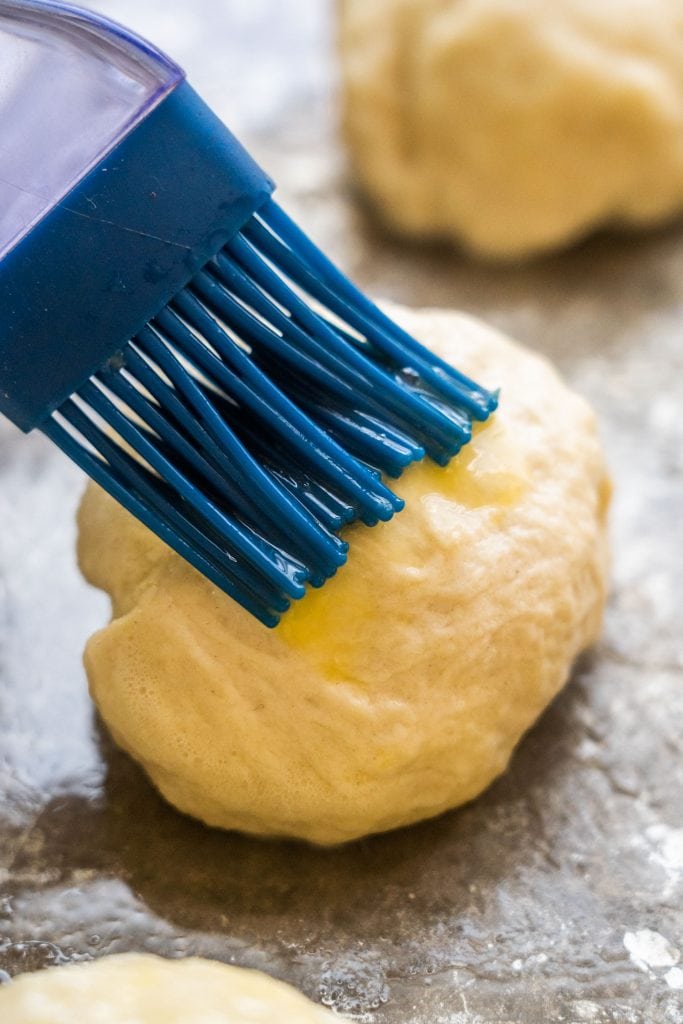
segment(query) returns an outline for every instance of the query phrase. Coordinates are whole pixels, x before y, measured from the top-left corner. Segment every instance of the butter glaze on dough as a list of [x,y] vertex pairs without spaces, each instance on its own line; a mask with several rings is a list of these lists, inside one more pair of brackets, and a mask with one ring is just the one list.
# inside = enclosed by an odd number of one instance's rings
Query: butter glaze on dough
[[191,568],[95,486],[89,486],[79,513],[79,557],[86,578],[112,595],[114,620],[90,639],[84,656],[93,698],[117,742],[138,760],[170,803],[212,825],[263,835],[293,836],[329,845],[428,818],[475,797],[505,768],[515,744],[565,682],[573,660],[599,633],[606,586],[606,516],[609,488],[593,415],[586,402],[567,389],[547,362],[461,313],[391,309],[392,315],[442,356],[488,385],[503,387],[500,411],[446,471],[425,463],[411,468],[396,485],[408,505],[390,524],[353,529],[350,562],[324,587],[293,607],[276,630],[268,631]]
[[602,224],[643,226],[660,222],[683,209],[683,4],[678,0],[372,0],[340,0],[339,8],[345,130],[358,180],[388,223],[412,235],[452,237],[479,254],[497,258],[520,258],[565,245]]
[[340,1019],[308,1000],[294,989],[261,973],[197,958],[170,960],[147,954],[124,954],[49,969],[21,976],[0,990],[0,1020],[5,1024],[269,1024],[332,1024]]

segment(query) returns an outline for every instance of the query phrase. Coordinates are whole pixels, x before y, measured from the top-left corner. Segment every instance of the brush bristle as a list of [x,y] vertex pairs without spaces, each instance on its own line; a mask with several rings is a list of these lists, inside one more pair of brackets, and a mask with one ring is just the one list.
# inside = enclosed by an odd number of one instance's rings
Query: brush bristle
[[384,481],[426,455],[444,466],[470,438],[473,418],[484,420],[496,408],[497,398],[421,347],[371,303],[340,274],[271,200],[174,300],[50,419],[44,429],[83,469],[164,540],[266,625],[274,626],[290,601],[304,595],[306,582],[320,587],[346,560],[347,545],[338,533],[354,519],[369,525],[389,518],[403,506]]

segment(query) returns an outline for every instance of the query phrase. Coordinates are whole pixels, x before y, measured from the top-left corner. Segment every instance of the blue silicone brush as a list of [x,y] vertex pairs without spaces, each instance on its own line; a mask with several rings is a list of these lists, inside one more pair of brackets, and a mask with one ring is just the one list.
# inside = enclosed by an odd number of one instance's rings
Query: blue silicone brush
[[308,583],[319,587],[344,563],[348,547],[339,532],[354,519],[369,525],[388,519],[403,506],[384,481],[426,455],[444,466],[470,438],[473,419],[486,420],[498,399],[423,348],[353,287],[272,200],[273,183],[185,81],[183,71],[154,47],[112,22],[68,4],[46,0],[0,0],[0,410],[24,431],[38,428],[116,499],[236,601],[270,627]]

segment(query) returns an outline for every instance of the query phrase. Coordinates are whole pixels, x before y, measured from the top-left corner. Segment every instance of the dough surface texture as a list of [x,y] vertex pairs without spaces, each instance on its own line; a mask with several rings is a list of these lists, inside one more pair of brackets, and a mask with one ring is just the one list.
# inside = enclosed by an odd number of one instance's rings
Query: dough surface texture
[[170,960],[147,954],[123,954],[46,970],[21,976],[0,989],[0,1019],[3,1024],[332,1024],[340,1019],[311,1002],[291,987],[260,973],[197,958]]
[[339,0],[345,131],[358,181],[388,224],[413,236],[451,238],[487,258],[519,259],[571,243],[600,225],[643,226],[660,222],[683,209],[683,2],[677,0],[371,0]]
[[502,386],[501,408],[445,471],[428,462],[410,468],[394,485],[408,504],[388,525],[352,528],[349,563],[321,590],[313,591],[286,613],[279,628],[267,630],[202,577],[93,484],[88,488],[79,513],[79,558],[85,577],[112,595],[113,621],[90,639],[84,656],[92,695],[115,740],[142,764],[163,795],[176,807],[212,825],[263,835],[293,836],[322,844],[338,843],[431,817],[475,797],[505,768],[516,743],[566,681],[573,660],[599,633],[606,586],[606,515],[610,489],[591,409],[562,383],[548,363],[470,317],[452,312],[414,312],[391,306],[390,314],[440,355],[487,386]]

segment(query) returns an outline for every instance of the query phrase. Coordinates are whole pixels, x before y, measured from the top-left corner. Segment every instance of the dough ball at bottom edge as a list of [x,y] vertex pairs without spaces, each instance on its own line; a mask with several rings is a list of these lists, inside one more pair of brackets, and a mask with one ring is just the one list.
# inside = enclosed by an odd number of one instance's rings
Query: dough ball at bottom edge
[[0,990],[0,1019],[6,1024],[115,1024],[133,1019],[138,1024],[199,1024],[208,1020],[230,1024],[326,1024],[340,1018],[308,1000],[292,987],[258,971],[231,966],[203,958],[168,959],[151,954],[128,953],[102,957],[96,960],[69,964],[19,976]]

